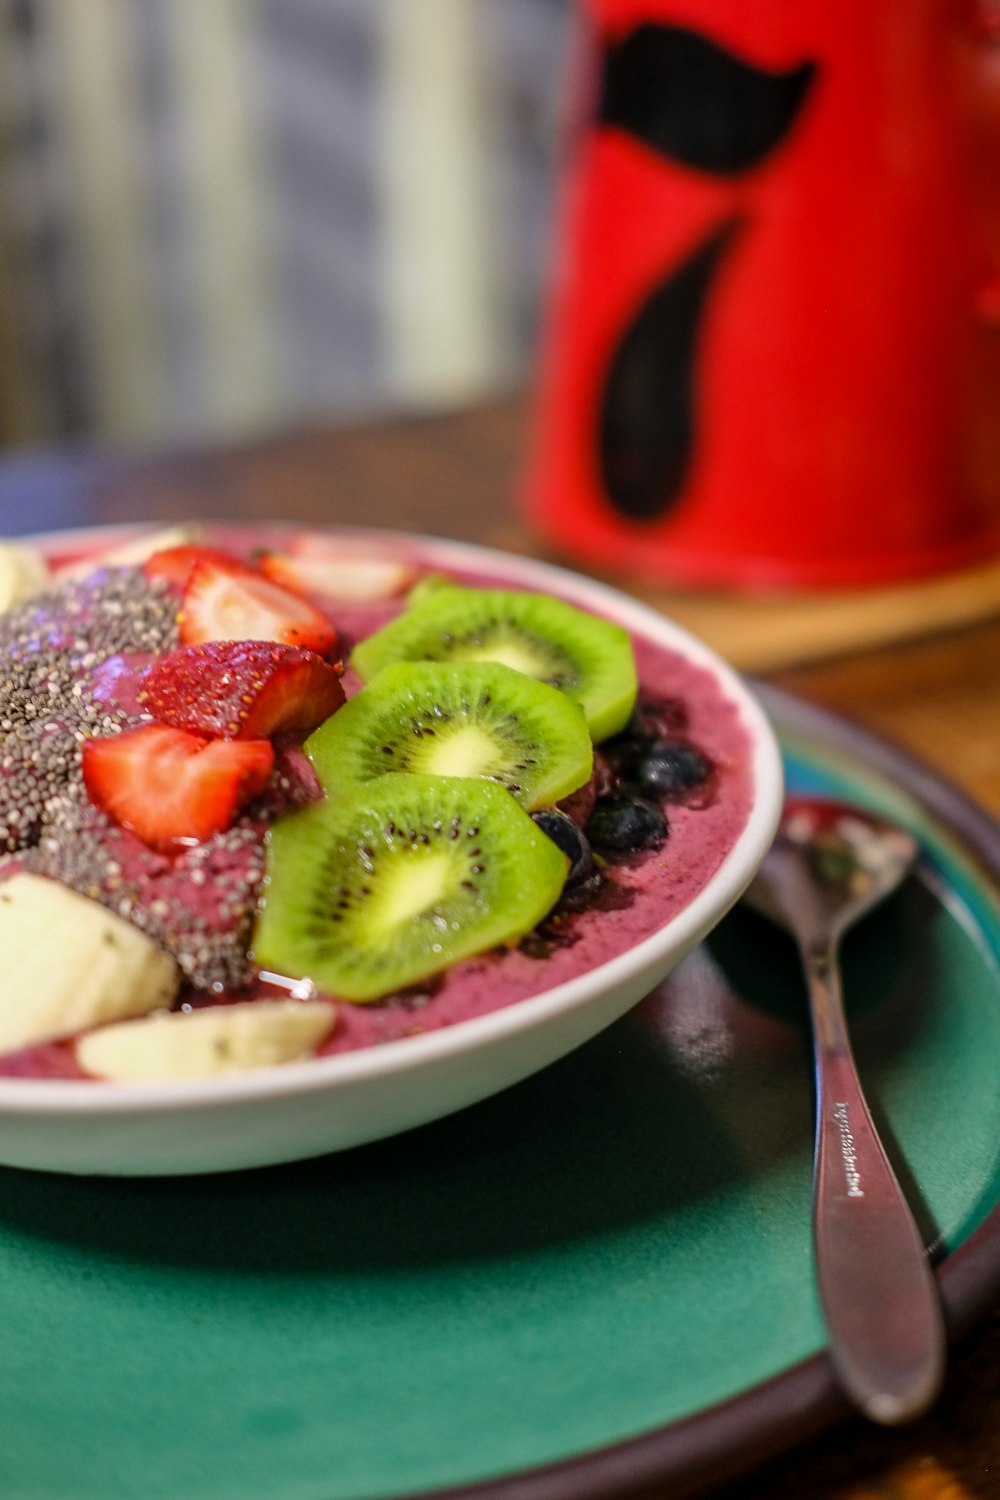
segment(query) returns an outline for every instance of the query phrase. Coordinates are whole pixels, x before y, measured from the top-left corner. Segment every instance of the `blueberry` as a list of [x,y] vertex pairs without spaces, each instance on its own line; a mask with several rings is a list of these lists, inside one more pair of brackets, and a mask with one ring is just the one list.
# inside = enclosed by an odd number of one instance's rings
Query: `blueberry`
[[644,800],[621,795],[613,795],[599,799],[585,829],[586,835],[595,846],[612,851],[630,851],[646,848],[663,841],[668,833],[667,821],[661,812]]
[[628,782],[637,780],[637,767],[652,746],[662,741],[670,741],[684,733],[688,718],[686,706],[681,699],[644,699],[637,704],[624,728],[616,735],[604,741],[601,748],[614,775],[620,780]]
[[570,867],[566,882],[568,887],[575,886],[588,878],[593,868],[590,844],[582,829],[567,815],[555,809],[544,809],[531,815],[535,823],[570,859]]
[[636,768],[637,779],[644,788],[665,795],[685,792],[702,785],[712,773],[711,763],[696,747],[685,741],[662,739],[654,741],[638,762]]

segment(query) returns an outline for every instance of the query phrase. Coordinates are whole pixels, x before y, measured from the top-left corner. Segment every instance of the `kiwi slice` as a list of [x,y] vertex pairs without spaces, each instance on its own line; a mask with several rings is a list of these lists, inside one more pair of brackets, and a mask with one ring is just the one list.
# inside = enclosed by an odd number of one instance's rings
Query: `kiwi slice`
[[254,941],[254,960],[265,968],[295,978],[308,978],[330,995],[357,1002],[371,1001],[429,978],[460,959],[518,940],[546,915],[562,893],[568,860],[502,786],[481,779],[393,773],[358,788],[342,800],[327,800],[278,820],[267,833],[263,902]]
[[502,784],[529,810],[556,802],[588,782],[593,769],[593,748],[580,705],[558,690],[494,662],[400,662],[387,667],[307,739],[305,748],[327,793],[353,782],[367,782],[386,773],[402,771],[453,776],[487,777]]
[[458,583],[444,574],[434,572],[423,575],[411,588],[406,595],[406,606],[410,608],[424,602],[443,588],[461,588],[465,586]]
[[365,682],[394,661],[497,661],[562,690],[581,704],[594,742],[620,731],[629,718],[637,692],[636,672],[629,634],[623,628],[548,595],[518,591],[449,586],[423,591],[409,609],[355,647],[351,663]]

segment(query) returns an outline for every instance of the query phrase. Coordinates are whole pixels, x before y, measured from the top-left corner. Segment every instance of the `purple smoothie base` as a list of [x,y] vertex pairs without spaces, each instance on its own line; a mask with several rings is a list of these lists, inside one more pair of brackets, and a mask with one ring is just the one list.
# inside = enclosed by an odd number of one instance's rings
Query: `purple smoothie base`
[[[617,858],[606,870],[603,891],[596,902],[544,925],[539,940],[461,961],[422,989],[366,1005],[338,1002],[335,1028],[319,1055],[338,1054],[431,1031],[473,1019],[538,994],[588,972],[631,949],[676,916],[709,881],[739,837],[749,815],[754,795],[750,738],[738,711],[709,670],[641,635],[632,634],[642,700],[681,700],[687,713],[686,737],[709,757],[715,768],[708,805],[666,804],[670,835],[661,849]],[[210,921],[220,882],[192,883],[185,868],[186,855],[150,859],[145,847],[125,833],[114,851],[118,861],[142,860],[143,885],[151,902],[168,886]],[[0,1058],[0,1076],[81,1078],[71,1039],[33,1046]],[[335,607],[329,611],[344,641],[357,642],[399,611],[398,602],[388,605]],[[136,661],[98,668],[103,692],[126,708],[134,705]],[[180,999],[195,1004],[281,995],[282,987],[263,981],[231,995],[184,993]],[[449,568],[450,575],[468,584],[510,588],[508,579]],[[296,772],[309,776],[308,763],[289,746],[285,758],[293,795],[301,788]],[[349,669],[343,681],[349,696],[361,685]]]

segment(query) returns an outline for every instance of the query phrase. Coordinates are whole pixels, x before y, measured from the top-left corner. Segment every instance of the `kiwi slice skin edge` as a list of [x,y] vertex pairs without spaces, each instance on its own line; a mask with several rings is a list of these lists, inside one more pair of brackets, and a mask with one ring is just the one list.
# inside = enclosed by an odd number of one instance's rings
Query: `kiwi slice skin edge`
[[568,860],[502,785],[475,778],[390,773],[340,799],[331,798],[279,819],[266,834],[266,876],[252,951],[256,964],[291,978],[306,978],[332,997],[364,1004],[433,977],[461,959],[519,940],[543,919],[559,899],[567,875]]
[[386,667],[307,739],[304,747],[325,790],[329,793],[394,772],[486,777],[506,787],[528,811],[555,803],[585,785],[593,771],[593,747],[581,708],[567,694],[496,662],[399,662]]
[[637,697],[637,677],[630,637],[624,628],[552,596],[516,590],[469,588],[451,584],[420,593],[412,606],[355,647],[350,663],[365,682],[386,666],[396,661],[498,661],[557,687],[580,702],[593,740],[597,742],[619,731],[627,722]]

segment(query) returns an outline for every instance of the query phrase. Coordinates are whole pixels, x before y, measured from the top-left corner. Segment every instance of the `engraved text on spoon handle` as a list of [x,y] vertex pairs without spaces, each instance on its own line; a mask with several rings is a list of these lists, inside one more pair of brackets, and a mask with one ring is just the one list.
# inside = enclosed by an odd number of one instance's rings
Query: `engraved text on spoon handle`
[[871,1419],[894,1425],[926,1409],[939,1389],[944,1369],[944,1335],[939,1300],[924,1245],[873,1123],[856,1072],[843,1019],[836,963],[806,955],[814,1017],[817,1091],[817,1123],[814,1198],[814,1234],[820,1294],[831,1341],[831,1354],[844,1386]]

